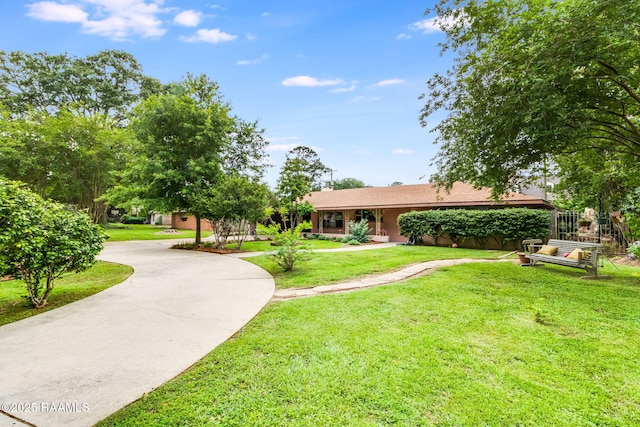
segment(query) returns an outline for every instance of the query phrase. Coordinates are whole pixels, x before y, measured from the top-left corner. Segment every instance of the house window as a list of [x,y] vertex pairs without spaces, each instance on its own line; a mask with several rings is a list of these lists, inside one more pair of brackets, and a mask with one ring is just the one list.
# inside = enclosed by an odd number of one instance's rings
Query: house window
[[323,228],[343,228],[343,212],[339,211],[328,211],[323,213]]
[[[365,219],[370,222],[374,222],[376,221],[375,216],[373,211],[369,210],[356,210],[355,215],[355,221],[358,222],[362,220],[363,219]],[[381,215],[380,218],[380,222],[383,222],[383,219]]]

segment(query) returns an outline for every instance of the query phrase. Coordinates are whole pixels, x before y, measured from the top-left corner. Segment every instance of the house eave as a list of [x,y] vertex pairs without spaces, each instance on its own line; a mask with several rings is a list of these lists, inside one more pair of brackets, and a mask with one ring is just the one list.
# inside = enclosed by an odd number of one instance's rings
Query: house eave
[[425,209],[448,208],[488,207],[529,206],[537,206],[551,210],[555,208],[549,202],[542,200],[512,200],[508,201],[495,202],[489,201],[468,201],[462,202],[432,203],[404,203],[382,204],[334,205],[318,206],[314,205],[314,209],[323,211],[332,210],[376,209]]

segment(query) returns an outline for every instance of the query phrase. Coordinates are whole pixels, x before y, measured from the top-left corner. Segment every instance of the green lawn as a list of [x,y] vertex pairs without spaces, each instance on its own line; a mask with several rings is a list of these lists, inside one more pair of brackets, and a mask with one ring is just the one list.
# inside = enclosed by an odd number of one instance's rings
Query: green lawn
[[[241,249],[243,251],[250,252],[254,252],[277,251],[277,247],[271,245],[271,241],[263,240],[261,241],[247,241],[242,244]],[[305,240],[304,243],[308,245],[312,249],[324,249],[339,248],[345,246],[345,244],[328,240]],[[225,247],[231,249],[235,249],[235,244],[231,243],[226,245]]]
[[175,426],[506,426],[640,426],[640,270],[622,266],[620,271],[607,267],[604,272],[614,276],[612,280],[590,281],[579,279],[580,270],[553,266],[525,268],[507,262],[450,267],[406,282],[344,294],[320,296],[271,304],[240,332],[179,377],[102,422],[102,426],[170,425]]
[[[111,225],[104,228],[104,232],[109,236],[108,242],[113,242],[135,240],[152,240],[175,239],[195,239],[195,231],[191,230],[177,230],[179,233],[163,234],[159,234],[162,230],[166,230],[170,227],[142,224],[119,224]],[[202,238],[210,236],[212,232],[202,231]]]
[[92,295],[123,281],[134,272],[131,266],[99,261],[91,268],[81,273],[66,275],[54,283],[54,288],[49,297],[47,305],[42,309],[32,308],[27,297],[28,293],[23,282],[16,280],[0,282],[0,326],[50,310]]
[[407,246],[400,245],[381,249],[347,252],[329,253],[316,252],[308,260],[296,262],[293,272],[285,272],[267,255],[246,258],[246,260],[266,269],[275,279],[277,287],[282,288],[316,286],[340,282],[369,274],[389,272],[408,265],[438,259],[471,258],[495,258],[505,253],[501,251],[493,251],[455,248],[457,249],[428,246]]

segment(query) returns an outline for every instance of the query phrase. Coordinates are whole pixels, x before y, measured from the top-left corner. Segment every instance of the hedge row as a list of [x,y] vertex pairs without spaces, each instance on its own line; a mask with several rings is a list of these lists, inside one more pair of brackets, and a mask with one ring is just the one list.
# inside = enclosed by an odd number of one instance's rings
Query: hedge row
[[439,237],[446,236],[458,245],[467,240],[473,240],[476,247],[485,248],[489,238],[494,238],[502,248],[510,241],[520,242],[525,239],[544,238],[548,235],[550,226],[550,215],[549,211],[537,209],[515,208],[494,210],[465,210],[461,209],[443,210],[413,211],[399,215],[398,222],[400,233],[408,238],[410,244],[421,244],[425,236],[431,237],[437,246]]

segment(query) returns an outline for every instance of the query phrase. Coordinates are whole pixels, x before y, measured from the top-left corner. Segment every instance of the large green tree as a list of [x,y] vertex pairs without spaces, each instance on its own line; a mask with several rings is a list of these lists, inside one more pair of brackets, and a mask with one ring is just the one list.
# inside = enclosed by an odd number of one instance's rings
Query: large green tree
[[441,147],[434,163],[440,168],[435,180],[448,184],[460,180],[492,187],[496,196],[506,192],[515,185],[524,183],[546,172],[546,166],[556,164],[565,169],[580,161],[579,153],[601,153],[607,161],[636,168],[640,157],[640,47],[639,39],[640,3],[633,1],[605,0],[442,0],[433,8],[447,37],[443,45],[444,52],[455,54],[455,65],[445,74],[436,74],[429,79],[421,118],[424,126],[431,122],[433,113],[446,109],[449,115],[435,125]]
[[53,55],[46,52],[28,53],[20,51],[8,52],[0,51],[0,102],[9,108],[15,117],[34,111],[38,113],[55,114],[62,108],[71,108],[84,115],[107,115],[112,117],[117,124],[123,125],[132,106],[138,102],[140,98],[166,90],[158,81],[144,75],[141,66],[131,54],[118,50],[104,50],[95,54],[80,58],[62,54]]
[[53,55],[45,52],[27,53],[21,51],[9,52],[0,51],[0,175],[25,182],[40,195],[87,210],[94,221],[101,222],[105,220],[106,205],[97,199],[113,184],[113,173],[121,169],[129,152],[128,114],[137,102],[152,95],[166,92],[167,88],[155,79],[143,75],[141,66],[130,53],[116,50],[107,50],[83,57],[75,57],[64,54]]
[[228,143],[228,138],[234,124],[229,114],[230,108],[218,93],[218,85],[202,76],[197,78],[190,77],[175,86],[172,93],[151,96],[135,108],[131,125],[138,142],[134,158],[128,164],[119,186],[112,190],[108,198],[119,205],[139,202],[148,209],[164,212],[183,210],[194,214],[197,219],[196,241],[200,244],[200,224],[201,212],[196,212],[196,201],[221,179],[221,152]]
[[94,222],[104,222],[106,208],[105,204],[97,199],[114,184],[113,172],[122,168],[131,143],[130,134],[126,129],[114,126],[111,116],[99,115],[87,116],[63,109],[52,115],[33,113],[29,119],[11,118],[6,110],[0,112],[0,174],[10,179],[24,181],[32,189],[42,196],[86,210]]
[[173,85],[171,93],[151,96],[134,109],[131,126],[137,138],[135,154],[121,175],[121,181],[106,197],[111,201],[122,206],[139,205],[158,212],[185,211],[197,216],[196,243],[200,244],[200,218],[210,218],[211,209],[208,203],[215,203],[213,197],[217,185],[222,182],[225,173],[257,180],[262,177],[266,165],[262,161],[266,143],[256,123],[249,123],[231,115],[231,108],[219,92],[219,86],[204,75],[194,76],[188,75],[183,81]]
[[313,207],[307,202],[302,201],[313,189],[321,186],[322,178],[328,169],[321,161],[317,153],[311,148],[304,146],[298,146],[287,153],[285,161],[281,169],[277,184],[276,195],[280,204],[280,210],[283,217],[287,219],[291,228],[295,228],[298,217],[314,211]]

